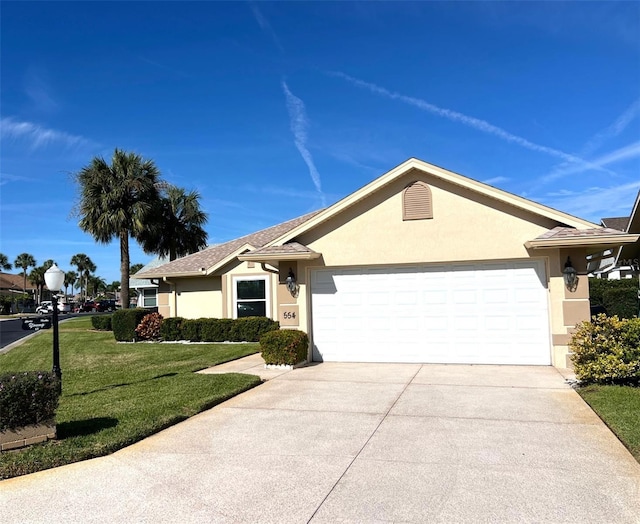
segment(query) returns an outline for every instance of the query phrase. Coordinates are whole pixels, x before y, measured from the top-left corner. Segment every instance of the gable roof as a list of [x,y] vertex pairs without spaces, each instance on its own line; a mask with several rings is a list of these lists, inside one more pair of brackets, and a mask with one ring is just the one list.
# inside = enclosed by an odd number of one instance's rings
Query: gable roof
[[[22,274],[12,274],[8,273],[0,272],[0,290],[8,290],[11,292],[23,292],[24,278]],[[34,290],[35,286],[31,282],[27,276],[26,287],[26,291]]]
[[608,218],[602,218],[601,222],[604,227],[615,229],[621,231],[626,231],[626,228],[629,222],[629,217],[612,217]]
[[201,251],[178,259],[158,267],[147,270],[142,270],[136,274],[136,278],[146,278],[189,276],[200,276],[209,275],[245,251],[263,247],[284,234],[288,231],[309,220],[323,210],[319,210],[293,219],[231,241],[206,248]]
[[496,200],[529,212],[555,221],[566,226],[578,229],[597,229],[601,227],[597,224],[554,209],[453,172],[414,158],[411,158],[390,171],[307,220],[274,240],[271,244],[282,244],[310,230],[364,199],[373,193],[383,188],[413,170],[417,170],[453,184],[473,191]]
[[608,228],[596,228],[577,230],[579,229],[558,226],[548,231],[532,240],[525,243],[526,247],[535,249],[542,248],[569,247],[573,245],[578,245],[582,246],[595,245],[600,249],[605,248],[608,241],[613,247],[625,243],[635,243],[638,239],[638,235],[629,235],[619,230]]

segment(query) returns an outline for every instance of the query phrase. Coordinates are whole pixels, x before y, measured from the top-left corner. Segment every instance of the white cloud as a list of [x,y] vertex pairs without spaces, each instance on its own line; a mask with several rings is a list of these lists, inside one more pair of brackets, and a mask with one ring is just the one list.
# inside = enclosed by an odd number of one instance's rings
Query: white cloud
[[277,35],[271,26],[269,22],[263,15],[255,3],[251,3],[252,12],[261,29],[265,33],[273,40],[275,44],[281,52],[284,52],[284,48],[283,48]]
[[34,180],[34,179],[27,177],[18,175],[14,175],[6,173],[0,173],[0,186],[5,185],[12,182],[30,182]]
[[483,180],[482,182],[489,185],[493,185],[509,181],[510,179],[506,177],[501,176],[497,176],[486,180]]
[[0,136],[2,139],[23,140],[27,141],[32,149],[37,149],[53,145],[59,145],[69,148],[86,145],[90,145],[91,141],[81,136],[69,134],[65,132],[47,128],[35,123],[23,121],[18,121],[11,117],[5,117],[0,120]]
[[543,197],[534,199],[549,206],[586,219],[599,223],[602,217],[625,216],[629,214],[640,186],[640,179],[622,185],[607,187],[592,187],[579,191],[568,191],[551,193]]
[[484,120],[469,116],[456,111],[440,107],[420,99],[389,91],[385,88],[355,78],[340,72],[330,72],[329,74],[339,77],[359,87],[365,88],[372,92],[413,106],[425,111],[462,124],[488,134],[496,136],[508,142],[514,143],[530,150],[546,154],[574,164],[578,164],[592,169],[603,170],[603,169],[574,155],[549,147],[534,143],[522,137],[513,134]]
[[[600,168],[622,161],[638,157],[640,157],[640,141],[638,141],[609,153],[591,161],[591,164]],[[572,165],[559,168],[541,178],[541,182],[549,182],[568,175],[580,173],[586,170],[581,166]]]
[[326,197],[322,191],[320,176],[314,164],[312,156],[307,147],[307,130],[309,126],[303,101],[291,93],[285,81],[283,81],[282,85],[286,98],[288,113],[289,111],[291,129],[294,136],[294,141],[296,146],[307,166],[312,180],[317,192],[321,198],[322,206],[326,206]]

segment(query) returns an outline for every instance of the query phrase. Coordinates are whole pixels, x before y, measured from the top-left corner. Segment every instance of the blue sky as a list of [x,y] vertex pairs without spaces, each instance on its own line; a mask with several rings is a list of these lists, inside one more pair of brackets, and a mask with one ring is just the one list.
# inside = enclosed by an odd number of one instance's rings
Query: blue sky
[[[209,243],[226,241],[336,202],[408,158],[415,157],[589,220],[628,214],[640,186],[640,2],[60,2],[1,2],[1,64],[0,249],[12,262],[20,252],[33,253],[39,265],[51,257],[66,271],[75,253],[88,254],[107,283],[119,279],[119,244],[99,245],[79,229],[71,213],[78,194],[72,175],[97,155],[109,160],[116,146],[154,160],[168,182],[200,192],[202,208],[209,214]],[[152,259],[131,242],[131,263],[145,263]]]

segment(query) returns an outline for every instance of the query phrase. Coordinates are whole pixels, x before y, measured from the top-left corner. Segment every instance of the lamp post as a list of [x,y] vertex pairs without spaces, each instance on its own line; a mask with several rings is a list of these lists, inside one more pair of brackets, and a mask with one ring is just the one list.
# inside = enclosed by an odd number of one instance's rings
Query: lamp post
[[57,294],[61,290],[64,280],[65,273],[56,266],[55,262],[44,274],[45,282],[52,295],[53,319],[53,367],[52,371],[58,380],[60,391],[62,387],[62,374],[60,366],[59,345],[58,318],[58,307]]

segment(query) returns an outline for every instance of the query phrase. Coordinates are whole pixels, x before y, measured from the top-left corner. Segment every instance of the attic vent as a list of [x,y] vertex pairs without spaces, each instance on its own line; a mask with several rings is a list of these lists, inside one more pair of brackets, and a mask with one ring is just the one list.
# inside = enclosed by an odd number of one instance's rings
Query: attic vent
[[431,190],[428,185],[420,181],[416,181],[407,186],[403,192],[403,220],[412,220],[433,219],[432,198]]

